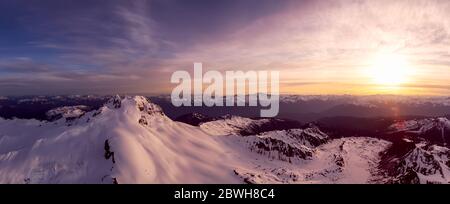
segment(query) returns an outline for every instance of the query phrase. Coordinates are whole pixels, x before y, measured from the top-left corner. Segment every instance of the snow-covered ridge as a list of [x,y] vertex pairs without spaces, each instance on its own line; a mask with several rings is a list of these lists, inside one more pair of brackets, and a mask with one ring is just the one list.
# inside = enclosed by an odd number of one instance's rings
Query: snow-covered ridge
[[253,169],[236,168],[235,173],[242,178],[247,183],[369,183],[373,182],[375,173],[376,167],[380,159],[379,153],[389,147],[390,143],[386,141],[372,138],[360,137],[351,137],[332,140],[315,148],[315,153],[310,160],[306,160],[299,164],[281,165],[269,167],[257,163]]
[[202,130],[211,135],[223,136],[224,135],[237,135],[246,136],[255,135],[266,132],[277,130],[287,130],[292,129],[305,128],[306,125],[294,120],[275,118],[247,118],[238,116],[226,115],[221,117],[215,118],[205,118],[201,119],[194,116],[190,115],[180,120],[186,122],[189,124],[195,124],[195,122],[198,122],[197,126],[199,126]]
[[247,143],[250,150],[269,157],[268,158],[291,162],[311,159],[315,151],[314,148],[327,142],[328,136],[324,133],[314,127],[314,128],[283,130],[266,132],[258,135],[245,137],[242,139]]
[[332,140],[317,127],[311,125],[300,128],[291,128],[261,132],[251,135],[241,133],[246,130],[271,124],[271,119],[254,119],[232,116],[194,126],[172,120],[164,114],[161,108],[142,96],[114,96],[102,107],[78,116],[68,125],[64,122],[49,122],[33,120],[0,120],[0,183],[363,183],[370,182],[380,153],[389,147],[389,142],[372,138],[344,138]]
[[77,118],[85,114],[85,112],[90,108],[84,105],[79,105],[77,106],[66,106],[60,107],[53,109],[49,110],[46,114],[49,120],[55,120],[61,118],[68,119],[72,119]]
[[410,120],[398,122],[390,126],[389,129],[393,131],[406,131],[414,133],[420,133],[418,134],[424,133],[434,128],[445,129],[450,129],[450,121],[446,118],[441,117],[439,118],[429,118],[414,120]]
[[225,135],[238,135],[240,131],[252,125],[255,125],[262,124],[269,121],[268,119],[264,119],[254,120],[253,119],[236,116],[231,116],[229,117],[221,120],[217,120],[204,123],[200,124],[200,128],[207,133],[211,135],[218,135],[216,136]]
[[393,178],[391,182],[398,183],[423,183],[421,184],[430,183],[450,183],[450,149],[436,145],[429,145],[425,143],[417,144],[415,148],[407,154],[398,160],[395,169],[395,173],[397,176]]
[[162,113],[160,108],[149,102],[143,97],[116,97],[99,110],[89,112],[78,118],[72,126],[56,123],[49,123],[32,120],[0,120],[0,183],[153,183],[194,183],[239,182],[238,178],[234,177],[229,167],[225,168],[223,161],[223,147],[210,137],[197,128],[172,121]]

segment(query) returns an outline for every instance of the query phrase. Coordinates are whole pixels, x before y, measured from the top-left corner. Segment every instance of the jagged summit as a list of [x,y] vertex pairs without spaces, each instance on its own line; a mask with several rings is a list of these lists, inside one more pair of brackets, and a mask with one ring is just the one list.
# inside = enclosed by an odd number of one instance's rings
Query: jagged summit
[[128,96],[122,97],[118,95],[114,95],[116,96],[111,97],[105,105],[107,107],[111,109],[120,109],[124,105],[138,108],[140,111],[144,111],[150,114],[160,114],[164,115],[164,114],[161,108],[157,105],[151,102],[150,100],[143,96]]
[[115,95],[108,100],[103,106],[96,110],[90,110],[90,108],[82,105],[76,106],[66,106],[53,109],[47,112],[47,116],[50,122],[54,124],[65,124],[69,126],[76,124],[83,124],[99,120],[98,118],[112,117],[133,117],[138,119],[130,119],[148,124],[147,119],[153,118],[154,119],[158,119],[166,121],[171,121],[171,119],[167,117],[159,106],[151,102],[150,100],[143,96],[126,96],[122,97],[118,95]]
[[107,107],[112,108],[120,108],[121,106],[122,99],[121,98],[119,95],[114,95],[116,96],[111,97],[106,104]]

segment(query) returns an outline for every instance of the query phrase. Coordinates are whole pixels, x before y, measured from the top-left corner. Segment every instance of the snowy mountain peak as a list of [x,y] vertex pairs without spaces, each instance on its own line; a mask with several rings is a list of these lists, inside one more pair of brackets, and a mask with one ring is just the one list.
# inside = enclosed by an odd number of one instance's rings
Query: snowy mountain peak
[[127,114],[135,113],[139,112],[146,115],[166,117],[162,109],[157,105],[149,101],[150,100],[143,96],[126,96],[122,98],[118,95],[116,95],[109,100],[102,109],[108,109],[112,110],[117,109],[121,109],[126,112],[123,114]]
[[107,107],[112,108],[120,108],[121,106],[121,102],[122,100],[120,96],[118,95],[113,96],[115,97],[110,98],[106,104]]
[[144,112],[150,115],[154,115],[165,116],[165,115],[162,109],[157,105],[149,101],[150,100],[142,96],[135,96],[133,97],[127,97],[124,99],[126,102],[130,101],[134,102],[139,111]]

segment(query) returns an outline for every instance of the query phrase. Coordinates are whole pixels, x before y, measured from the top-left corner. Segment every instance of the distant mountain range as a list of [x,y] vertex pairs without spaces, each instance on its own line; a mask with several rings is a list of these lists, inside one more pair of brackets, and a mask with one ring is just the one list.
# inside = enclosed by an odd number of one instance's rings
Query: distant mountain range
[[[309,96],[287,95],[280,95],[280,111],[278,117],[296,120],[302,122],[312,122],[323,118],[340,116],[364,118],[385,117],[403,117],[412,116],[417,117],[421,116],[430,117],[434,117],[450,115],[450,97],[423,97],[382,95],[366,96],[354,96],[348,95],[332,96]],[[199,113],[213,117],[219,117],[227,114],[248,117],[258,117],[262,107],[182,107],[176,108],[172,106],[169,97],[151,97],[152,100],[163,108],[169,117],[174,118],[191,113]]]
[[[363,96],[341,95],[320,95],[316,96],[298,95],[280,95],[280,112],[278,117],[295,120],[301,122],[313,122],[324,118],[341,116],[350,117],[366,118],[383,117],[434,117],[450,115],[450,97],[424,97],[383,95]],[[14,117],[26,119],[34,119],[44,120],[48,119],[47,111],[64,106],[69,106],[84,105],[91,109],[96,109],[102,106],[111,96],[81,95],[74,95],[72,96],[33,96],[11,97],[0,97],[0,117],[6,118],[10,118]],[[210,117],[220,117],[226,115],[234,115],[253,118],[259,116],[262,107],[207,107],[203,106],[197,107],[175,107],[171,104],[170,97],[162,95],[148,97],[154,103],[159,105],[170,118],[175,119],[183,115],[194,113],[198,113],[206,115]]]

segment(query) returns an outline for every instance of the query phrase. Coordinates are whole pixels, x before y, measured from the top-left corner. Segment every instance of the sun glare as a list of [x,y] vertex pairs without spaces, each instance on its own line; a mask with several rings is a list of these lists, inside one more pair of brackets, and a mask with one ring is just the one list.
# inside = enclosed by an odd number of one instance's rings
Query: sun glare
[[378,55],[373,61],[369,70],[369,75],[373,82],[380,85],[391,86],[397,86],[406,82],[407,82],[412,71],[408,63],[407,59],[403,56],[398,54],[388,53],[384,53]]

